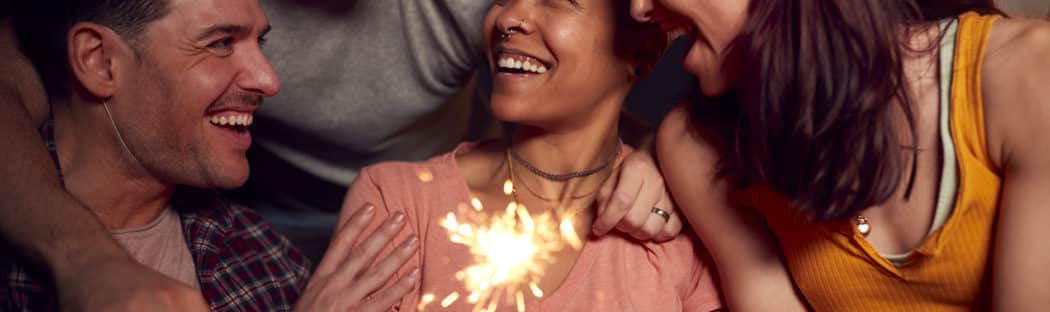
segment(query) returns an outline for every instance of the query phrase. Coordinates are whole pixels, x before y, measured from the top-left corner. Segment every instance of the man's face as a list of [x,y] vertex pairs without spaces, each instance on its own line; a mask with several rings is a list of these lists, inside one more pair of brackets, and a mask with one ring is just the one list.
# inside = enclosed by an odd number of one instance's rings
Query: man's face
[[260,49],[262,38],[269,29],[268,21],[257,0],[171,0],[171,9],[168,15],[149,24],[135,45],[138,59],[120,73],[125,79],[118,79],[118,88],[109,104],[128,146],[150,174],[163,181],[200,187],[235,188],[244,183],[249,173],[245,152],[251,143],[251,137],[247,129],[254,111],[263,98],[275,95],[280,88],[277,76]]

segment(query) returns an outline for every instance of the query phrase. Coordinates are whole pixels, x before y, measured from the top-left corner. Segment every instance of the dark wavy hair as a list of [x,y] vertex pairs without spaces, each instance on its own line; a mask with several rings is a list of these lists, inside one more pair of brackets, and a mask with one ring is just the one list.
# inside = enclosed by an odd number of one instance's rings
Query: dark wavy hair
[[633,18],[630,11],[630,0],[618,0],[614,2],[615,18],[615,36],[614,49],[619,57],[633,61],[635,68],[634,77],[639,78],[649,73],[660,60],[670,43],[670,38],[656,23],[640,23]]
[[[902,59],[906,47],[902,31],[912,26],[928,24],[969,11],[998,12],[991,0],[924,1],[903,0],[752,0],[748,22],[730,50],[730,59],[739,60],[738,82],[735,89],[721,99],[699,99],[692,109],[693,122],[722,149],[721,173],[734,177],[740,185],[765,184],[786,196],[804,214],[816,222],[848,218],[871,206],[886,202],[899,189],[903,177],[908,176],[906,196],[910,196],[917,166],[908,166],[901,156],[902,146],[898,138],[911,136],[911,142],[917,141],[915,113],[907,92]],[[900,133],[891,115],[895,104],[903,112],[910,127],[908,132]],[[917,163],[917,150],[912,149],[912,164]]]
[[93,22],[110,28],[120,35],[137,49],[137,43],[148,24],[165,16],[170,12],[170,0],[36,0],[34,1],[17,1],[14,5],[15,30],[23,53],[30,59],[39,73],[49,96],[68,96],[71,91],[69,86],[72,78],[68,68],[66,37],[67,33],[76,22]]

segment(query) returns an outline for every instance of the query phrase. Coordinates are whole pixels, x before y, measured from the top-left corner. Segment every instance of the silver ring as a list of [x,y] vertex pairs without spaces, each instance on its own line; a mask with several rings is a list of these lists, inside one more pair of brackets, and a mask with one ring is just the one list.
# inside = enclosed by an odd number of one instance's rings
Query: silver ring
[[653,207],[652,212],[653,213],[665,219],[665,222],[669,220],[671,213],[665,210],[659,208]]

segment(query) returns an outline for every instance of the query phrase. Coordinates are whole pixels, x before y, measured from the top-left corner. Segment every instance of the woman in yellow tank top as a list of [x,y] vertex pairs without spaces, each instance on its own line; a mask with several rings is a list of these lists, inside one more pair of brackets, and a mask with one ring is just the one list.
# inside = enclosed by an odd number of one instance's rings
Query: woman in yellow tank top
[[673,33],[682,33],[694,40],[683,65],[698,77],[704,98],[674,111],[663,121],[657,141],[660,163],[672,193],[717,264],[728,307],[732,310],[892,311],[1043,310],[1050,306],[1050,245],[1043,241],[1050,231],[1050,133],[1050,22],[1001,17],[991,1],[843,0],[631,0],[635,19],[657,22]]

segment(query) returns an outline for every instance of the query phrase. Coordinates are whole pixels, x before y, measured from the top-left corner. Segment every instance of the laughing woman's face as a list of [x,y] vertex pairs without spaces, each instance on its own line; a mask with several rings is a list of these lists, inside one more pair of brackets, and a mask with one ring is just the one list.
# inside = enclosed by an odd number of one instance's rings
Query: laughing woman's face
[[748,7],[752,1],[746,0],[631,0],[632,14],[636,20],[643,22],[656,22],[664,29],[674,34],[688,35],[692,41],[692,45],[684,61],[683,67],[698,77],[701,89],[706,96],[718,96],[723,94],[733,85],[735,66],[727,57],[730,44],[739,35],[747,17]]
[[[616,16],[615,5],[626,5],[626,1],[596,0],[497,0],[488,13],[484,25],[489,64],[493,74],[492,110],[495,117],[503,121],[542,127],[558,127],[590,117],[593,111],[626,94],[632,83],[632,66],[630,61],[617,56],[615,49]],[[616,112],[620,102],[611,108]]]

